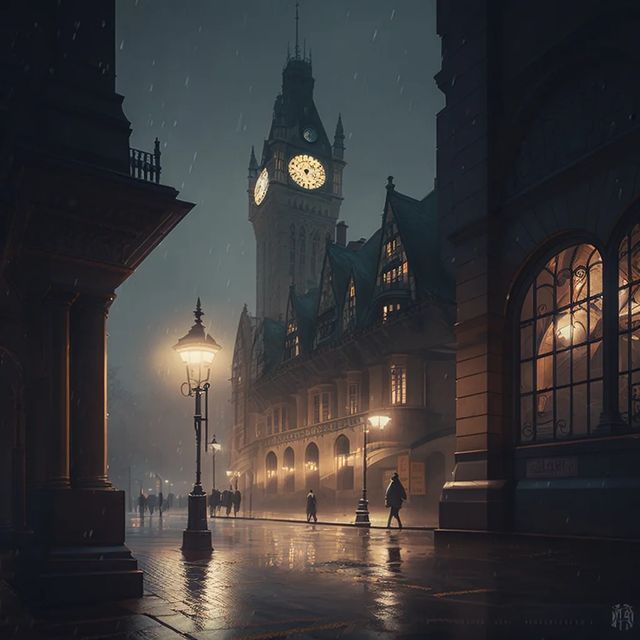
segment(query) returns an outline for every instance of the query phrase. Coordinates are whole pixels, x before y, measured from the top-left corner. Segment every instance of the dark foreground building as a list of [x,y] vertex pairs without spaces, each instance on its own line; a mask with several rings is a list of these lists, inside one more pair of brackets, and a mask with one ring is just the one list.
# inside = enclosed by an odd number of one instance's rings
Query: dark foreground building
[[282,93],[276,98],[272,126],[259,163],[252,151],[249,169],[249,216],[255,230],[257,246],[257,312],[254,318],[246,308],[240,319],[233,360],[232,384],[234,416],[231,462],[245,496],[245,507],[303,511],[307,490],[314,489],[325,513],[333,508],[353,510],[362,489],[363,432],[369,416],[382,414],[392,419],[385,431],[369,430],[369,496],[374,505],[383,506],[384,491],[393,472],[398,469],[413,509],[435,520],[441,488],[453,462],[454,355],[453,348],[453,286],[441,260],[435,192],[420,200],[400,194],[389,177],[381,226],[371,238],[347,242],[347,224],[337,221],[342,195],[342,174],[344,166],[344,131],[339,117],[331,145],[314,104],[311,62],[296,50],[283,71]]
[[640,96],[636,62],[640,53],[640,9],[636,2],[509,2],[444,0],[438,3],[438,31],[442,39],[443,64],[436,81],[446,96],[446,106],[438,116],[438,202],[440,223],[448,238],[456,276],[457,318],[456,454],[454,478],[445,484],[440,507],[442,530],[532,532],[639,538],[640,532],[640,236],[639,182]]
[[122,97],[115,93],[114,5],[113,1],[7,2],[0,11],[0,356],[0,553],[5,567],[13,564],[17,582],[24,585],[29,596],[58,600],[91,600],[142,595],[142,575],[124,544],[124,493],[111,487],[107,474],[106,391],[106,317],[116,289],[193,206],[178,200],[176,190],[160,185],[160,151],[146,153],[129,148],[130,125],[122,111]]

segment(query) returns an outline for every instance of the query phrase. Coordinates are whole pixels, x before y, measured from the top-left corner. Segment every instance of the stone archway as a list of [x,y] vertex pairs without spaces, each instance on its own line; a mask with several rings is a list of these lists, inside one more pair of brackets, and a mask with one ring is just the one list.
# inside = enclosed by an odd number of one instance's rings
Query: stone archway
[[305,490],[313,489],[317,494],[319,491],[320,478],[319,459],[319,449],[315,442],[310,442],[305,449],[305,456],[304,460],[305,470]]

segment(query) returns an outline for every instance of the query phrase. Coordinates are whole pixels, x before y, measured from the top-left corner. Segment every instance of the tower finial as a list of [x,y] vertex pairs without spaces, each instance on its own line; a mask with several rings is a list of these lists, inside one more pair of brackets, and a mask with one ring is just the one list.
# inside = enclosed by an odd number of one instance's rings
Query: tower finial
[[295,37],[295,59],[298,60],[300,51],[299,50],[299,2],[296,2],[296,15],[295,20],[296,24]]
[[196,320],[196,324],[201,325],[202,325],[202,319],[201,319],[204,314],[203,310],[202,312],[200,297],[198,297],[197,300],[196,308],[194,311],[194,315]]

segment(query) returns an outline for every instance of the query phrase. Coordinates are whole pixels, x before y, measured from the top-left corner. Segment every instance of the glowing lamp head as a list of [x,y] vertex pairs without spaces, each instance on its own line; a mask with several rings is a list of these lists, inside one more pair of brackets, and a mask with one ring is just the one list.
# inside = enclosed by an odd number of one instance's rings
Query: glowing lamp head
[[371,426],[378,428],[382,431],[392,419],[388,416],[382,415],[373,415],[368,417],[368,421]]
[[214,433],[212,440],[209,444],[210,449],[214,454],[222,449],[222,444],[218,443]]
[[197,388],[208,381],[210,373],[210,369],[215,355],[221,348],[214,338],[206,333],[202,321],[203,312],[201,306],[199,297],[194,311],[195,323],[187,334],[178,340],[173,348],[180,356],[187,369],[188,383],[191,389]]

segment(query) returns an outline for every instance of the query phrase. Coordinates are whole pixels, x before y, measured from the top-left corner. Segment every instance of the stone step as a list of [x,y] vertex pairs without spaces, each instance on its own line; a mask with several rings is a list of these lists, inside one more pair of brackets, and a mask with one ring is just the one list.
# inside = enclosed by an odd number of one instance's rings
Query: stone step
[[143,591],[143,575],[141,570],[122,570],[107,571],[46,573],[38,578],[38,601],[47,604],[60,604],[101,602],[142,597]]
[[138,566],[137,562],[133,557],[127,558],[52,558],[47,562],[45,572],[54,574],[68,572],[72,573],[83,572],[118,571],[126,571],[137,570]]

